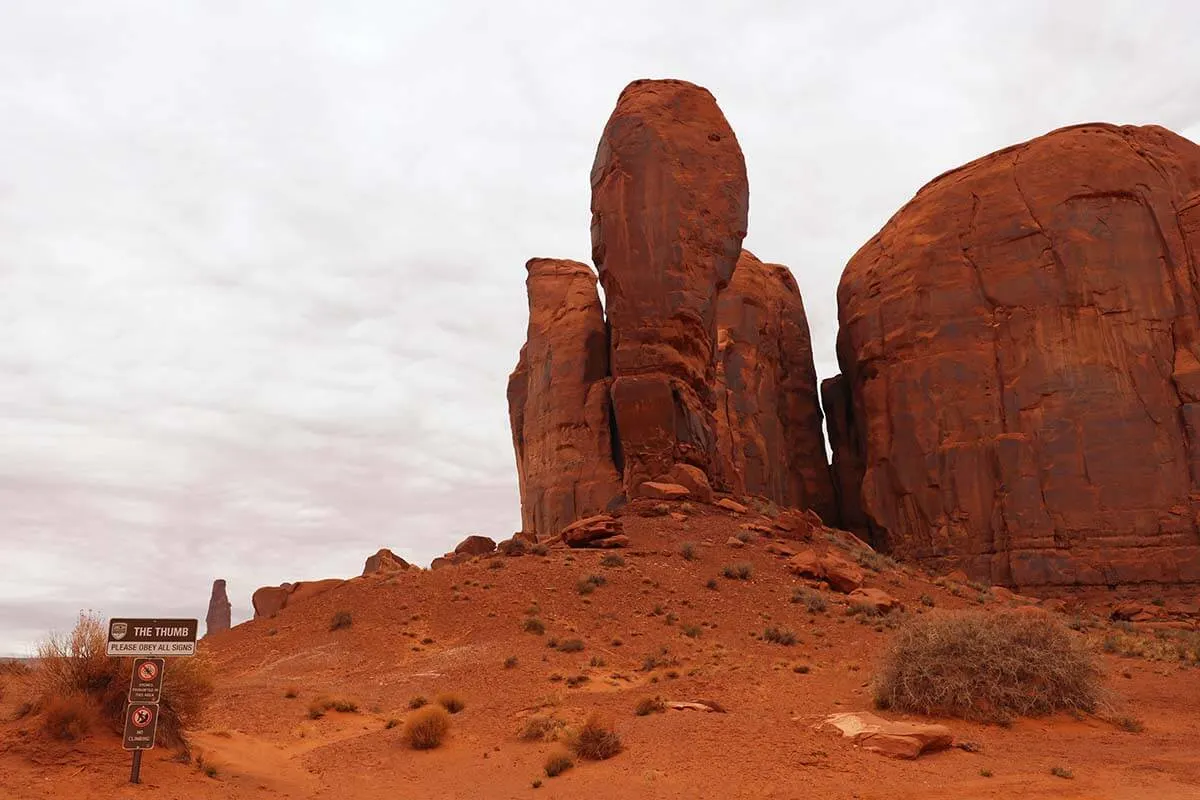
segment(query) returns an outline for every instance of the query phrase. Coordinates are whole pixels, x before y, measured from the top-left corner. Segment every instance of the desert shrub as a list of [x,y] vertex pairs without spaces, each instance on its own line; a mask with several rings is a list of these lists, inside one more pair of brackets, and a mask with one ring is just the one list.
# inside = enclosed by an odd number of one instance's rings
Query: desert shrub
[[696,544],[692,542],[685,542],[680,547],[680,553],[683,558],[688,561],[696,560],[699,557],[698,548]]
[[559,643],[557,648],[560,652],[569,653],[582,651],[585,646],[582,640],[578,639],[568,639]]
[[288,699],[292,699],[297,698],[300,692],[299,687],[292,685],[286,688],[284,692],[284,697]]
[[726,579],[747,580],[753,575],[753,565],[748,562],[738,562],[723,567],[722,574]]
[[308,707],[308,715],[310,719],[317,719],[323,716],[327,711],[332,710],[342,713],[353,713],[358,711],[358,706],[356,702],[345,697],[337,696],[321,695],[311,701]]
[[543,635],[545,632],[545,625],[538,617],[527,617],[523,623],[523,630],[526,632],[538,635]]
[[1074,776],[1072,771],[1066,767],[1056,766],[1050,769],[1051,774],[1057,777],[1065,779],[1072,779]]
[[635,707],[635,715],[640,716],[646,716],[655,713],[661,713],[665,712],[666,708],[665,702],[659,697],[647,697],[639,701]]
[[714,579],[709,579],[705,585],[707,589],[714,590],[718,590],[718,582]]
[[754,535],[751,531],[742,530],[735,534],[735,538],[744,543],[748,543],[754,539]]
[[703,631],[701,626],[696,624],[687,624],[681,627],[682,633],[690,638],[697,638],[701,636]]
[[606,662],[601,656],[595,655],[590,658],[589,665],[594,668],[601,668],[606,666]]
[[408,707],[413,710],[421,708],[428,704],[428,699],[420,694],[411,698],[408,703]]
[[568,752],[564,750],[556,750],[548,755],[544,765],[544,770],[547,777],[555,777],[574,767],[574,763]]
[[1105,652],[1118,654],[1127,657],[1136,657],[1151,661],[1180,662],[1184,664],[1200,665],[1200,633],[1189,631],[1156,631],[1153,635],[1139,632],[1130,628],[1120,628],[1118,632],[1109,633],[1104,637],[1102,646]]
[[536,715],[529,718],[518,735],[519,739],[523,741],[554,741],[565,727],[565,723],[556,717],[544,715]]
[[791,603],[802,603],[811,614],[822,613],[827,610],[827,602],[823,593],[803,588],[796,588],[793,592],[791,599]]
[[439,706],[428,706],[412,713],[406,722],[403,731],[403,737],[408,746],[416,750],[425,750],[437,748],[444,739],[450,728],[450,717],[446,710]]
[[591,760],[605,760],[614,756],[622,750],[622,743],[620,738],[609,721],[604,720],[598,713],[593,713],[575,735],[572,742],[572,748],[577,756]]
[[1048,616],[1014,612],[985,613],[964,612],[951,614],[933,613],[910,619],[894,636],[875,682],[876,704],[882,708],[996,721],[1016,715],[1031,716],[1061,710],[1094,711],[1099,697],[1099,673],[1089,652],[1058,622]]
[[89,733],[96,719],[96,710],[91,698],[81,693],[74,693],[69,695],[52,697],[47,700],[43,712],[43,729],[49,736],[60,741],[77,742]]
[[518,664],[518,660],[516,656],[510,656],[505,659],[504,664],[504,669],[511,669],[515,668]]
[[657,668],[676,666],[678,663],[678,659],[670,655],[668,647],[662,646],[657,652],[646,655],[643,660],[641,667],[642,671],[651,671]]
[[935,607],[935,601],[933,597],[927,594],[922,594],[920,598],[920,602],[927,607]]
[[577,590],[580,595],[587,595],[592,593],[596,588],[605,584],[606,580],[603,576],[593,574],[581,579],[577,583]]
[[576,688],[590,681],[590,677],[584,674],[574,675],[566,679],[566,684],[568,688]]
[[882,572],[890,568],[894,568],[898,565],[892,558],[874,551],[860,548],[856,548],[850,553],[858,564],[875,572]]
[[465,701],[461,696],[456,693],[450,692],[442,692],[435,699],[437,704],[452,714],[457,714],[465,708]]
[[620,567],[625,565],[625,560],[620,554],[611,553],[604,556],[600,561],[600,565],[606,567]]
[[334,631],[350,627],[353,622],[351,612],[343,610],[335,613],[331,620],[330,627],[330,631]]
[[[72,631],[66,634],[52,634],[37,648],[38,664],[33,676],[38,705],[47,705],[52,698],[76,695],[86,696],[94,705],[99,719],[118,732],[123,726],[133,659],[106,656],[107,624],[103,618],[93,613],[81,613]],[[204,656],[172,659],[165,672],[160,703],[156,742],[168,746],[182,745],[182,731],[199,720],[213,693],[211,670]]]
[[774,626],[770,626],[765,629],[763,637],[767,642],[778,644],[785,646],[790,646],[796,644],[796,637],[795,633],[787,629],[782,629]]
[[533,545],[530,549],[531,553],[537,556],[545,556],[549,554],[549,549],[547,545],[540,543]]

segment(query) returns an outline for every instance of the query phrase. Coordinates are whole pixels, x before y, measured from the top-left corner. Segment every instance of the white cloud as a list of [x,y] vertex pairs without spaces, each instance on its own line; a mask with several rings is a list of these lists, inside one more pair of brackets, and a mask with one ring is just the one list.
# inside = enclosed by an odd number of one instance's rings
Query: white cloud
[[926,180],[979,154],[1078,121],[1159,122],[1195,137],[1200,131],[1198,16],[1191,3],[976,3],[858,4],[835,10],[825,3],[569,3],[195,2],[0,2],[0,477],[0,651],[23,649],[47,627],[67,627],[79,607],[114,613],[203,613],[212,577],[226,577],[238,616],[259,584],[355,573],[380,545],[425,562],[471,531],[505,537],[520,520],[503,388],[525,332],[524,261],[533,255],[588,258],[588,175],[596,141],[621,87],[637,77],[684,77],[712,89],[740,137],[751,172],[751,247],[762,258],[791,265],[804,291],[822,377],[836,372],[834,290],[845,260]]

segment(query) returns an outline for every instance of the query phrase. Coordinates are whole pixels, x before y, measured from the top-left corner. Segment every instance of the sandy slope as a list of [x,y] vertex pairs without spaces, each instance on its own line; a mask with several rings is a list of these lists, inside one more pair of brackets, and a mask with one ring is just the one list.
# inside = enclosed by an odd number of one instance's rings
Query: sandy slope
[[[0,724],[0,798],[399,798],[651,797],[658,798],[1200,798],[1200,669],[1104,656],[1104,665],[1117,701],[1144,721],[1144,733],[1126,733],[1097,718],[1024,720],[1007,729],[948,720],[958,738],[978,742],[982,752],[948,751],[905,763],[860,750],[813,726],[829,713],[870,708],[872,666],[889,632],[846,615],[842,596],[828,592],[829,613],[813,615],[788,600],[798,584],[760,538],[739,551],[724,544],[746,519],[699,510],[688,519],[626,517],[633,544],[622,567],[600,567],[602,552],[553,550],[550,556],[481,560],[445,570],[356,579],[266,620],[250,622],[203,643],[218,672],[218,694],[202,730],[193,735],[193,755],[216,767],[215,778],[159,749],[147,756],[142,786],[128,786],[128,758],[113,735],[97,734],[74,746],[46,741],[33,718]],[[551,745],[517,740],[524,719],[540,710],[577,722],[596,709],[614,718],[627,749],[609,762],[584,763],[554,780],[541,775],[541,765]],[[400,727],[385,728],[388,719],[404,720],[409,697],[453,690],[467,699],[446,745],[434,752],[414,752],[400,745]],[[928,593],[942,609],[976,605],[913,573],[890,570],[867,581],[903,599],[911,612],[930,613],[918,600]],[[716,699],[729,713],[680,711],[637,717],[631,712],[638,699],[655,694],[669,700]],[[307,719],[307,702],[321,692],[356,698],[360,712]],[[794,629],[801,641],[789,648],[756,639],[768,623]],[[755,564],[752,581],[720,578],[721,565],[742,560]],[[548,629],[543,637],[522,631],[522,621],[535,604]],[[665,646],[677,664],[643,672],[643,660]],[[0,701],[0,714],[10,719],[21,689],[11,679]],[[582,652],[564,653],[546,646],[549,639],[582,638]],[[607,583],[585,597],[575,584],[590,573],[604,575]],[[328,620],[339,609],[353,612],[353,626],[330,633]],[[689,563],[678,554],[677,543],[699,542],[701,557]],[[1072,769],[1071,781],[1050,775],[1054,765]],[[560,680],[580,675],[590,679],[575,689]],[[698,638],[683,635],[684,625],[702,625]],[[300,688],[298,699],[283,697],[290,685]]]

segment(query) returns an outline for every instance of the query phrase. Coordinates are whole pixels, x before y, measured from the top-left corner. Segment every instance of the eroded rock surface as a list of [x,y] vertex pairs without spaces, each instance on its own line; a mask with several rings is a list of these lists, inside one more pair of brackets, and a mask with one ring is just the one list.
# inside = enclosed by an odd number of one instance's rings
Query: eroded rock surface
[[587,265],[568,260],[534,259],[527,263],[529,314],[527,340],[508,385],[508,399],[522,504],[522,528],[534,534],[553,535],[576,519],[603,512],[621,492],[621,482],[613,456],[610,417],[607,334],[595,275]]
[[226,587],[226,580],[218,579],[213,582],[206,618],[206,635],[223,632],[229,630],[231,626],[231,604],[228,598]]
[[682,80],[633,81],[622,93],[602,135],[591,174],[593,257],[605,292],[607,317],[610,327],[610,371],[613,378],[612,392],[626,491],[667,473],[676,462],[696,464],[712,477],[715,452],[713,385],[717,293],[731,279],[747,229],[748,187],[744,159],[733,131],[709,91]]
[[1164,129],[1090,124],[1066,128],[977,160],[929,183],[848,263],[839,288],[839,356],[844,376],[824,385],[843,518],[868,530],[871,541],[900,556],[960,567],[977,580],[1016,586],[1200,581],[1200,340],[1200,147]]
[[763,496],[783,506],[813,508],[825,521],[836,522],[836,505],[826,455],[809,328],[800,292],[792,273],[782,265],[764,263],[743,249],[730,285],[719,294],[718,314],[716,422],[722,474],[734,494]]

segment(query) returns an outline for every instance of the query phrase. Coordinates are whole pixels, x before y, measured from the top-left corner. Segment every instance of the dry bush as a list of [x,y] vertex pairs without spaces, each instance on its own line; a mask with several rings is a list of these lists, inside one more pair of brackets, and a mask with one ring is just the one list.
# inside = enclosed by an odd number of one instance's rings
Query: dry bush
[[[118,732],[123,728],[133,659],[106,656],[107,627],[104,618],[92,613],[82,613],[68,634],[53,634],[38,647],[38,665],[34,675],[38,695],[43,705],[52,698],[76,694],[86,695],[96,705],[100,718]],[[203,656],[169,659],[164,674],[156,742],[169,746],[183,745],[182,731],[199,720],[213,692],[211,670]]]
[[562,749],[556,749],[549,754],[544,764],[544,770],[547,777],[555,777],[572,768],[574,763],[568,752]]
[[611,723],[605,720],[597,713],[593,712],[588,718],[584,725],[572,738],[572,748],[579,757],[591,760],[605,760],[618,754],[622,749],[622,742]]
[[666,709],[666,703],[659,697],[646,697],[639,701],[634,709],[637,716],[647,716],[654,713],[663,713]]
[[680,553],[683,558],[688,561],[696,560],[699,556],[698,548],[696,544],[692,542],[684,542],[680,547]]
[[91,699],[82,693],[73,693],[69,695],[52,697],[47,700],[43,709],[43,730],[53,738],[63,741],[74,742],[83,738],[93,728],[97,715],[95,705]]
[[795,644],[797,640],[796,634],[792,631],[788,629],[784,629],[774,626],[770,626],[765,629],[763,639],[768,642],[778,644],[785,646],[791,646]]
[[876,704],[881,708],[1004,722],[1013,715],[1033,716],[1060,710],[1093,711],[1098,706],[1100,676],[1091,654],[1061,624],[1049,616],[1017,612],[987,612],[933,613],[912,619],[896,633],[875,682]]
[[335,613],[331,620],[330,627],[330,631],[335,631],[341,629],[350,627],[353,623],[352,614],[348,611],[343,610]]
[[451,714],[457,714],[465,708],[465,701],[459,694],[451,692],[446,692],[438,694],[434,701]]
[[543,715],[536,715],[529,718],[518,735],[519,739],[523,741],[552,741],[558,738],[565,727],[565,722],[553,716]]
[[338,696],[321,695],[310,702],[308,709],[308,716],[312,719],[317,719],[323,716],[325,712],[332,710],[342,713],[353,713],[358,711],[358,704],[354,701],[344,697]]
[[408,703],[408,707],[415,710],[425,706],[428,704],[428,699],[421,695],[418,695],[411,698]]
[[421,750],[434,749],[441,744],[450,728],[450,717],[445,709],[437,705],[425,707],[411,714],[405,724],[403,732],[403,738],[412,749]]
[[724,566],[722,572],[723,576],[732,580],[749,580],[753,573],[753,565],[748,562],[736,562],[736,563]]

